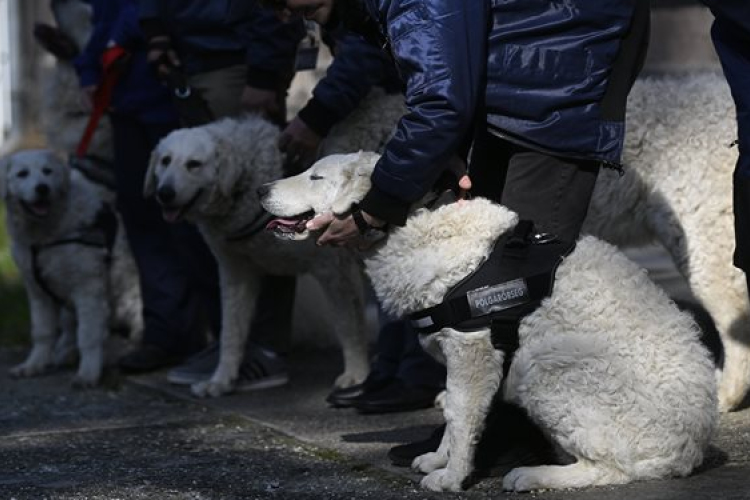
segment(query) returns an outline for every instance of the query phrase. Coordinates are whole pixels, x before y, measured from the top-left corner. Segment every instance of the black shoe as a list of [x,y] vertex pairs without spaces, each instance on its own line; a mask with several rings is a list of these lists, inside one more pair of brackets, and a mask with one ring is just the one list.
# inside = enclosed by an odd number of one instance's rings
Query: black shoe
[[445,423],[433,431],[429,438],[423,440],[396,446],[390,449],[387,455],[393,465],[400,467],[410,467],[416,457],[420,456],[426,453],[433,452],[437,450],[442,440],[446,428]]
[[184,357],[173,354],[153,344],[143,344],[118,360],[118,366],[123,372],[132,374],[149,372],[176,365],[182,361]]
[[326,398],[326,402],[335,408],[347,408],[351,407],[353,402],[363,396],[379,390],[391,383],[395,379],[387,378],[372,379],[368,377],[364,382],[350,387],[334,389]]
[[439,392],[438,389],[407,385],[400,380],[396,379],[381,389],[370,393],[364,394],[351,402],[351,406],[362,413],[373,414],[411,411],[433,407],[435,398]]

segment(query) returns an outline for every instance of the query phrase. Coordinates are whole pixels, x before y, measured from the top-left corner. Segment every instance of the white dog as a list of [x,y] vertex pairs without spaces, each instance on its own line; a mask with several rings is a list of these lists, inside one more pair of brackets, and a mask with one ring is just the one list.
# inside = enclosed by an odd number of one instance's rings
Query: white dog
[[721,336],[724,352],[723,373],[719,373],[719,400],[721,410],[728,411],[741,404],[750,386],[750,311],[744,274],[732,265],[734,234],[732,210],[732,172],[737,159],[737,148],[728,147],[737,137],[734,105],[725,80],[721,74],[709,73],[641,79],[635,85],[628,101],[628,109],[624,176],[607,169],[600,173],[584,231],[618,245],[631,246],[652,242],[660,243],[670,254],[677,268],[686,279],[693,294],[711,315]]
[[[537,309],[522,320],[518,333],[520,345],[503,380],[503,352],[492,348],[489,327],[466,333],[447,327],[425,339],[442,352],[448,371],[445,407],[446,431],[438,451],[416,458],[412,467],[427,474],[421,485],[432,490],[460,491],[472,472],[474,452],[493,398],[500,389],[504,399],[523,408],[554,444],[577,460],[571,465],[515,468],[504,477],[503,488],[512,491],[581,487],[687,475],[701,463],[718,416],[714,365],[707,350],[700,342],[698,328],[690,315],[680,311],[661,289],[649,280],[646,273],[612,246],[590,236],[582,238],[557,269],[553,292]],[[382,306],[394,314],[405,315],[440,304],[448,292],[486,259],[498,238],[516,225],[517,215],[482,198],[412,213],[405,227],[396,229],[364,262]],[[299,222],[323,212],[344,213],[366,193],[377,154],[360,154],[328,156],[300,175],[272,183],[264,189],[263,206],[273,214],[285,218],[273,225],[281,237],[306,240],[310,232]]]
[[56,155],[46,150],[31,150],[17,153],[0,160],[0,194],[4,200],[12,254],[24,280],[31,313],[32,351],[23,363],[11,369],[11,375],[19,377],[33,376],[42,373],[53,364],[64,359],[71,341],[76,341],[80,359],[74,385],[91,386],[99,380],[104,362],[103,347],[110,325],[124,324],[135,338],[140,335],[142,324],[138,288],[134,286],[135,268],[118,219],[112,207],[113,195],[101,186],[90,181],[77,170],[73,170]]
[[220,358],[217,368],[210,380],[192,385],[192,392],[199,396],[218,396],[232,391],[240,365],[262,274],[294,275],[309,272],[318,280],[333,302],[342,306],[332,326],[343,349],[344,371],[334,383],[338,388],[360,383],[366,377],[369,367],[364,315],[363,279],[356,259],[348,250],[317,247],[313,242],[303,245],[281,242],[263,230],[267,221],[256,191],[264,184],[282,177],[282,159],[277,147],[279,129],[255,115],[239,119],[225,119],[205,126],[175,131],[162,140],[153,153],[144,189],[146,196],[156,194],[166,220],[175,221],[183,218],[196,223],[218,261],[222,303],[222,322]]

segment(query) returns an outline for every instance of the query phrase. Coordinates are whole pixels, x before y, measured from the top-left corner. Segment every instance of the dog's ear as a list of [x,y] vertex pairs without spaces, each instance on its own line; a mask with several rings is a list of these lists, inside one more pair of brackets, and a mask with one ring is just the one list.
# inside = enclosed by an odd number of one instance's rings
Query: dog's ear
[[342,183],[331,205],[331,209],[334,214],[342,214],[351,209],[352,205],[361,201],[369,190],[371,186],[371,178],[372,170],[376,161],[379,156],[376,157],[361,152],[343,156],[341,168]]
[[157,149],[154,149],[150,156],[149,165],[144,179],[143,194],[144,198],[149,198],[153,196],[156,188],[155,169],[159,159],[159,155],[157,153]]
[[218,136],[213,136],[214,148],[217,182],[219,191],[223,197],[230,197],[235,190],[238,182],[242,174],[242,166],[244,162],[252,161],[251,159],[242,157],[237,149],[232,147],[226,140]]

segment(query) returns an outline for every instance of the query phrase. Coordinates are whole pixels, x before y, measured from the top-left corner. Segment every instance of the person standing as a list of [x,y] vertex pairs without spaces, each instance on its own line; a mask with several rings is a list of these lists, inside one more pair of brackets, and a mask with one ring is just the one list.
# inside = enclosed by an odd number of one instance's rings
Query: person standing
[[123,50],[122,68],[113,92],[109,116],[113,128],[115,184],[117,204],[138,269],[143,302],[144,330],[142,343],[119,360],[120,369],[128,373],[146,372],[177,364],[205,346],[210,299],[201,285],[206,279],[203,273],[211,259],[210,252],[193,226],[184,223],[173,225],[164,222],[156,201],[143,199],[142,188],[151,152],[160,139],[178,126],[178,118],[167,91],[153,76],[146,60],[146,44],[138,25],[138,8],[136,0],[91,0],[93,29],[90,39],[74,62],[84,95],[90,99],[102,80],[103,70],[102,58],[107,50]]

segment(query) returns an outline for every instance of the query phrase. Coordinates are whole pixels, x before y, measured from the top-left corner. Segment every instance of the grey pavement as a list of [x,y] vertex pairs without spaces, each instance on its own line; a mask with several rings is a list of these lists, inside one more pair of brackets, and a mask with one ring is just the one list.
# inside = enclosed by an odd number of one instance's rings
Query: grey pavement
[[[436,494],[419,489],[419,476],[389,463],[385,454],[392,445],[426,437],[442,419],[437,409],[391,415],[361,415],[351,410],[329,409],[323,400],[342,364],[336,350],[296,350],[290,359],[291,383],[285,387],[209,400],[195,400],[185,388],[166,384],[163,373],[129,378],[109,373],[102,388],[85,391],[69,388],[71,373],[66,371],[28,380],[10,380],[6,369],[23,358],[22,350],[0,350],[0,499],[195,499],[425,499],[448,498],[485,499],[507,497],[540,498],[553,500],[586,499],[750,499],[750,408],[724,416],[703,467],[692,477],[584,490],[512,495],[501,493],[499,471],[460,494]],[[648,264],[652,273],[674,293],[689,299],[689,294],[672,269],[654,250],[637,250],[630,255]]]

